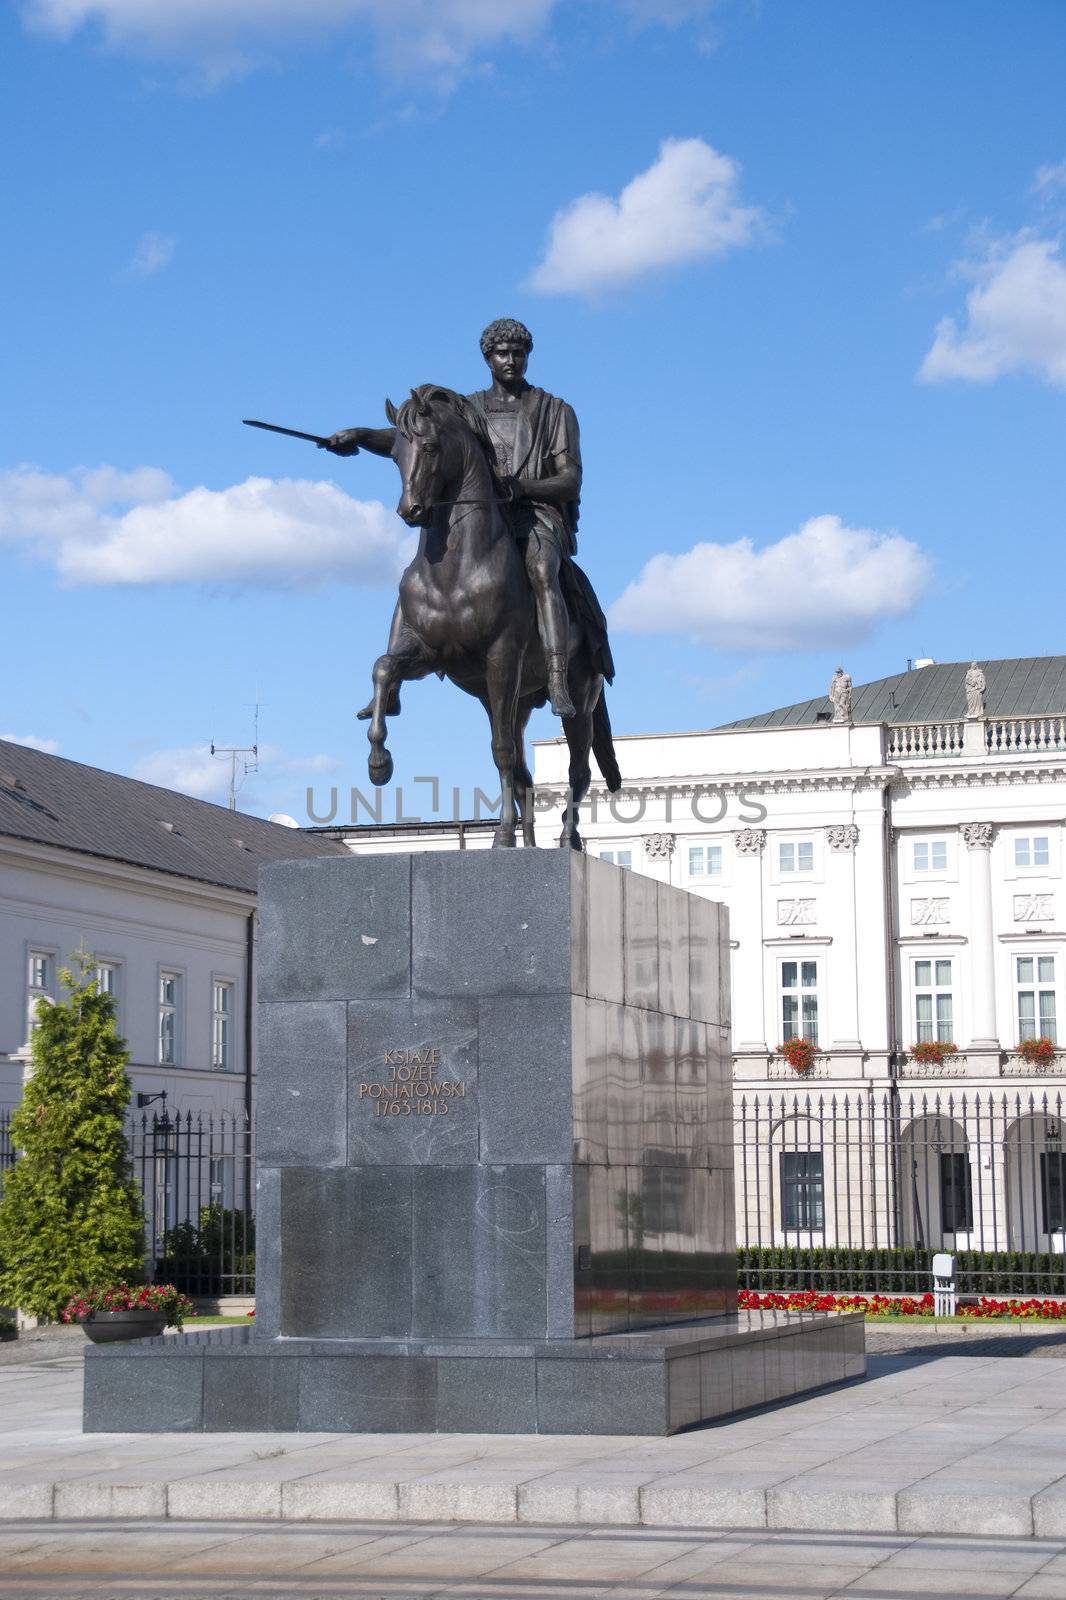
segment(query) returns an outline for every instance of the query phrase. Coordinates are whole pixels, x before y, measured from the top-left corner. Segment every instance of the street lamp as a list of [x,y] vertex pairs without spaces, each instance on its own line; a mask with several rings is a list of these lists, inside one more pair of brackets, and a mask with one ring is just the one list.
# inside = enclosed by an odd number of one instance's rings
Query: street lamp
[[153,1116],[152,1135],[153,1153],[157,1156],[166,1157],[176,1154],[177,1142],[177,1127],[170,1120],[166,1110],[167,1090],[152,1094],[137,1092],[137,1109],[142,1109],[157,1101],[162,1101],[161,1114]]

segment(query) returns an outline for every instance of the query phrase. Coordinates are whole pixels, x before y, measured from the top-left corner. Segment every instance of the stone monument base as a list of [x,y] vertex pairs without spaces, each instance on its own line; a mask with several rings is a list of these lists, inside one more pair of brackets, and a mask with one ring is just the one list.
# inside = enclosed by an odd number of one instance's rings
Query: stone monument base
[[864,1321],[860,1313],[837,1315],[742,1312],[705,1322],[639,1332],[534,1341],[432,1340],[255,1339],[250,1329],[234,1328],[93,1347],[86,1350],[84,1430],[88,1432],[432,1432],[663,1435],[865,1374]]

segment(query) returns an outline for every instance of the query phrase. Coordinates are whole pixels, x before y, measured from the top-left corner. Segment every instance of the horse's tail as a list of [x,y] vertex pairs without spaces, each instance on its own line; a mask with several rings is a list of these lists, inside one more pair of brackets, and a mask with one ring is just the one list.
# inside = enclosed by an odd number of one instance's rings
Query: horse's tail
[[616,793],[622,787],[622,779],[616,756],[611,725],[605,699],[605,693],[602,689],[593,713],[593,726],[592,749],[609,793]]

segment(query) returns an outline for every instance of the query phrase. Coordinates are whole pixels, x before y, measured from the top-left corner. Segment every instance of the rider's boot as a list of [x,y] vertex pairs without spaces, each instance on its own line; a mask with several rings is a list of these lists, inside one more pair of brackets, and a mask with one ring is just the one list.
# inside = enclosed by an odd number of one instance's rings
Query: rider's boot
[[548,691],[552,713],[561,718],[576,716],[576,709],[570,697],[567,680],[567,665],[565,653],[554,653],[548,656]]

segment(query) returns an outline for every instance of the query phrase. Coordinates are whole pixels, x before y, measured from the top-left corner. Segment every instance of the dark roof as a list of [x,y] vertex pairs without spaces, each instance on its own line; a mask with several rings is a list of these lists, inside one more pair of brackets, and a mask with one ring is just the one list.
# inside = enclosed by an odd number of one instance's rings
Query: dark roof
[[[853,720],[857,723],[896,723],[950,721],[965,716],[965,676],[970,664],[966,662],[938,663],[853,687]],[[1066,655],[978,662],[986,677],[986,715],[1003,717],[1066,714]],[[827,694],[817,698],[731,722],[722,726],[730,729],[769,728],[813,725],[832,708]]]
[[343,845],[170,790],[5,741],[0,741],[0,835],[23,839],[241,891],[255,892],[261,863],[348,853]]

